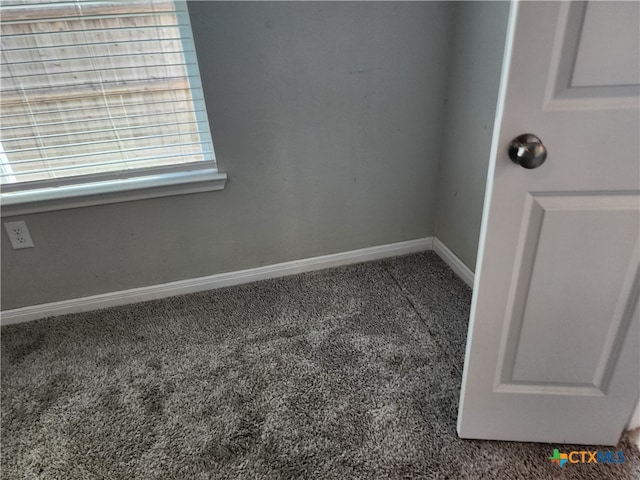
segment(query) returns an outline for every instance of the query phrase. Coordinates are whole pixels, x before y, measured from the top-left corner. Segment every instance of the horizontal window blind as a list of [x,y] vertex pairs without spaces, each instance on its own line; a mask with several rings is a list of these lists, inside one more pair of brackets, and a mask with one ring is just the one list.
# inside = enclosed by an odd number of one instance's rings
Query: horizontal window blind
[[0,4],[1,50],[0,89],[0,179],[4,190],[21,190],[49,185],[68,185],[70,176],[77,183],[93,181],[101,176],[135,176],[173,166],[180,168],[215,167],[215,159],[186,4],[164,0],[110,1],[3,0]]

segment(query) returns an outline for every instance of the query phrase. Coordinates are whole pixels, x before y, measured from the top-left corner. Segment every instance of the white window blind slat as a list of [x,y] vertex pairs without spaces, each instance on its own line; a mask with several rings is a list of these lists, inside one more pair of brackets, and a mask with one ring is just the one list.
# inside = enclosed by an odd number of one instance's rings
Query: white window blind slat
[[[48,114],[73,111],[94,110],[94,107],[83,107],[69,110],[36,110],[38,114]],[[160,105],[173,104],[182,105],[184,101],[178,100],[167,100],[165,101],[160,101],[154,102],[154,105]],[[148,103],[127,103],[119,105],[119,107],[134,107],[146,105]],[[31,113],[16,113],[14,114],[4,114],[3,117],[27,116]],[[47,102],[41,104],[43,108],[47,107]]]
[[93,15],[104,17],[116,15],[124,17],[131,17],[141,14],[155,14],[177,12],[186,12],[185,3],[175,3],[169,0],[148,0],[96,1],[84,0],[62,1],[57,0],[49,1],[34,1],[24,0],[17,2],[2,0],[1,4],[3,11],[3,17],[8,20],[20,23],[29,20],[36,21],[40,19],[48,21],[57,20],[67,17],[76,17],[80,16],[89,18]]
[[[176,64],[167,64],[145,65],[123,66],[108,68],[97,68],[88,73],[86,70],[73,70],[53,72],[49,72],[47,75],[49,78],[53,75],[65,75],[88,74],[93,74],[97,72],[111,72],[119,70],[125,70],[130,71],[140,69],[160,69],[183,66],[188,67],[192,67],[198,65],[193,63],[178,63]],[[28,77],[41,77],[42,73],[26,73],[24,74],[20,74],[4,75],[2,78],[6,80],[21,80]],[[3,68],[10,68],[15,72],[16,64],[4,64]],[[127,57],[130,59],[131,56]]]
[[[83,158],[91,156],[106,155],[113,155],[122,153],[146,151],[151,148],[147,146],[140,147],[126,148],[114,150],[99,150],[101,151],[69,155],[53,156],[47,157],[47,161],[51,162],[71,160],[72,159]],[[200,142],[185,142],[187,143],[163,144],[159,144],[154,148],[161,149],[165,149],[178,148],[184,146],[191,146],[200,145]],[[41,161],[39,160],[22,160],[11,163],[14,165],[18,165],[36,163]],[[10,152],[5,151],[5,155]]]
[[[150,113],[146,113],[134,115],[115,116],[96,118],[83,118],[75,120],[71,120],[64,123],[65,126],[70,124],[79,123],[86,124],[87,121],[96,122],[101,121],[105,121],[127,119],[131,120],[145,117],[151,117],[156,118],[163,113],[161,112],[154,112]],[[23,125],[16,125],[0,127],[0,130],[20,129],[27,128],[32,128],[33,124],[27,124]],[[192,114],[200,112],[204,112],[204,110],[181,110],[179,111],[167,112],[174,114]],[[60,126],[60,122],[53,122],[49,123],[39,123],[38,127],[51,126]],[[18,138],[8,139],[8,141],[19,141],[24,139],[26,137],[16,137]],[[43,136],[37,136],[34,138],[39,138]],[[192,124],[194,122],[188,122]],[[121,130],[126,128],[125,126]]]
[[[84,20],[102,20],[111,18],[116,19],[123,18],[121,13],[110,14],[90,15],[85,13],[83,9],[79,9],[76,14],[72,15],[54,17],[56,22],[73,21],[81,17]],[[28,18],[20,18],[20,17],[10,20],[14,25],[25,24],[29,25],[36,23],[51,23],[53,18],[50,16],[32,16]],[[167,11],[147,11],[149,12],[135,13],[128,13],[125,18],[132,19],[138,17],[147,20],[151,17],[167,18]],[[10,16],[11,10],[3,12],[5,16]],[[47,9],[42,9],[45,14]],[[168,24],[165,26],[172,26]],[[21,8],[23,11],[24,7]]]
[[[10,145],[14,142],[22,142],[28,140],[34,140],[42,138],[67,137],[74,135],[89,135],[96,136],[93,138],[101,138],[96,134],[113,132],[113,129],[109,128],[107,129],[87,131],[71,132],[60,134],[44,135],[29,137],[23,137],[17,140],[13,140],[3,141],[4,145]],[[192,126],[192,122],[177,122],[173,123],[167,123],[150,125],[146,124],[138,126],[132,126],[118,130],[122,131],[126,131],[140,129],[156,128],[166,126],[174,126],[179,127],[185,125]],[[186,130],[185,131],[181,131],[178,133],[188,133],[193,130]],[[81,142],[76,142],[72,145],[75,145]]]
[[[181,137],[183,133],[170,133],[168,134],[150,135],[138,137],[124,138],[116,140],[101,140],[93,142],[86,142],[87,145],[94,145],[100,143],[112,143],[117,142],[122,144],[127,143],[135,143],[141,140],[148,140],[152,139],[155,140],[170,137]],[[43,149],[41,148],[52,149],[66,149],[77,146],[84,145],[81,143],[74,143],[72,144],[51,145],[44,147],[34,147],[17,149],[13,150],[9,149],[5,149],[5,154],[30,152]],[[204,131],[189,132],[189,133],[196,134],[205,133]],[[26,163],[24,161],[17,163]],[[60,158],[67,158],[66,156]],[[50,156],[48,160],[51,160]]]
[[[57,30],[43,31],[32,31],[23,33],[5,34],[2,36],[7,39],[21,38],[28,34],[34,38],[41,36],[65,36],[69,37],[76,36],[84,36],[89,31],[93,34],[97,33],[104,34],[120,35],[129,33],[134,34],[143,32],[145,30],[157,30],[160,26],[167,29],[188,27],[187,24],[160,23],[155,25],[146,25],[127,27],[94,27],[89,30],[83,29],[68,30],[62,31]],[[85,21],[81,16],[76,19],[66,20],[66,22],[76,22],[80,20]],[[33,21],[28,23],[11,23],[14,25],[32,25]]]
[[[31,82],[31,87],[26,87],[22,86],[29,83],[28,77],[21,77],[22,84],[11,89],[7,88],[2,90],[3,95],[17,94],[29,94],[29,92],[34,92],[43,93],[44,90],[59,89],[94,89],[106,90],[112,86],[125,86],[131,89],[139,89],[143,92],[146,83],[174,81],[188,81],[196,77],[187,75],[181,76],[157,76],[153,74],[146,78],[130,78],[125,76],[108,80],[96,80],[92,81],[87,79],[84,83],[52,83],[48,73],[46,77],[39,75],[36,80]],[[0,85],[5,85],[14,79],[7,77],[3,77],[0,81]],[[89,75],[93,76],[96,72],[85,72]],[[42,81],[42,84],[38,84],[37,81]],[[108,90],[102,94],[108,94]],[[108,71],[115,74],[115,71]],[[80,82],[84,80],[80,78]]]
[[[129,57],[131,54],[114,54],[99,56],[64,57],[62,58],[47,58],[40,52],[41,58],[49,62],[84,61],[84,62],[97,59],[108,58],[112,60],[117,59],[120,57]],[[180,51],[179,49],[175,51],[159,52],[148,52],[145,54],[146,58],[155,57],[163,59],[165,55],[169,54],[196,53],[189,50]],[[7,62],[11,65],[28,65],[33,62],[29,61],[19,61]],[[3,51],[6,54],[11,51]]]
[[[70,170],[93,169],[104,166],[121,165],[135,160],[136,163],[149,162],[149,166],[162,165],[162,162],[155,160],[170,159],[174,157],[173,153],[166,155],[156,155],[149,157],[141,157],[130,159],[108,161],[104,161],[89,163],[70,164],[62,166],[56,168],[61,171]],[[27,171],[14,171],[11,173],[0,173],[1,177],[35,175],[35,174],[47,172],[49,169],[34,169]],[[199,150],[198,154],[213,153],[211,152],[200,152]],[[95,171],[103,171],[103,169],[98,169]]]
[[72,183],[95,182],[96,175],[117,174],[119,178],[143,176],[153,169],[205,164],[215,171],[215,157],[185,2],[158,0],[108,2],[92,1],[23,1],[0,2],[1,51],[0,88],[0,182],[8,191],[40,189],[45,185],[59,186],[61,179],[70,178]]
[[[36,48],[29,46],[15,46],[11,48],[7,48],[4,52],[21,52],[34,50],[41,51],[49,49],[58,49],[62,47],[69,48],[86,48],[88,46],[102,46],[109,45],[113,46],[113,41],[95,41],[89,44],[84,44],[80,45],[75,43],[64,43],[62,39],[57,45],[41,45]],[[129,44],[137,44],[135,45],[153,43],[158,44],[158,39],[138,39],[136,40],[126,40],[118,41],[118,46],[132,46]],[[163,41],[168,42],[170,41],[175,42],[183,40],[178,36],[170,37],[163,38]],[[189,50],[185,50],[186,53]]]

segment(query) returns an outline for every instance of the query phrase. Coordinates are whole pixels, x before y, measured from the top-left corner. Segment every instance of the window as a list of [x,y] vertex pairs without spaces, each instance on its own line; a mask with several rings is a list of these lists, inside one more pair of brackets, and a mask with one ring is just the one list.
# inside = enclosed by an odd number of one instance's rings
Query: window
[[76,197],[128,199],[122,192],[152,192],[141,197],[177,193],[191,185],[197,191],[223,188],[226,176],[217,171],[213,147],[186,4],[164,0],[114,1],[7,0],[1,3],[2,53],[0,73],[0,174],[3,206]]

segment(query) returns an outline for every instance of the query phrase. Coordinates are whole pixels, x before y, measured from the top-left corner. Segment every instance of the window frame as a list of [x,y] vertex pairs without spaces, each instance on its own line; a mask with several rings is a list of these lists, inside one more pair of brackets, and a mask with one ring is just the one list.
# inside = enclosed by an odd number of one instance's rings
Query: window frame
[[[213,160],[164,166],[141,168],[116,172],[108,172],[35,181],[29,182],[28,189],[21,182],[0,184],[0,213],[2,217],[41,212],[170,196],[220,190],[226,186],[227,175],[218,169],[204,97],[192,95],[192,103],[201,105],[203,111],[197,114],[209,127],[205,133],[200,133],[202,144],[210,144],[213,152]],[[173,0],[176,15],[180,28],[184,59],[189,71],[189,84],[191,92],[198,91],[204,93],[202,86],[198,62],[186,0]],[[4,173],[11,173],[11,163],[2,161],[0,167]],[[193,45],[184,45],[190,37]],[[0,156],[5,156],[0,143]]]

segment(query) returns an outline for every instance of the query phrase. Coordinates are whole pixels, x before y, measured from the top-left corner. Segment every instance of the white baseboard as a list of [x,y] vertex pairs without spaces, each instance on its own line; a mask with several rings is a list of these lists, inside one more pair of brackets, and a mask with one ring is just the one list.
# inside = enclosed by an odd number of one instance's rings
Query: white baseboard
[[640,399],[636,406],[633,414],[626,428],[626,430],[630,431],[630,438],[633,443],[640,449]]
[[292,261],[266,266],[149,286],[31,306],[23,307],[5,311],[0,313],[0,325],[6,325],[20,323],[52,316],[83,312],[121,305],[230,286],[300,273],[414,253],[433,249],[433,237],[419,239]]
[[[634,411],[627,427],[627,431],[628,430],[640,429],[640,400],[639,400]],[[638,445],[640,446],[640,437],[639,435],[638,441],[639,441]]]
[[473,288],[474,278],[474,272],[469,269],[448,247],[437,238],[434,238],[433,249],[454,272],[471,288]]

